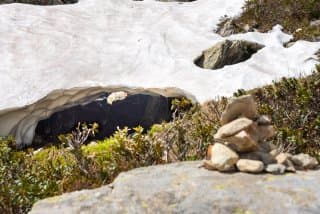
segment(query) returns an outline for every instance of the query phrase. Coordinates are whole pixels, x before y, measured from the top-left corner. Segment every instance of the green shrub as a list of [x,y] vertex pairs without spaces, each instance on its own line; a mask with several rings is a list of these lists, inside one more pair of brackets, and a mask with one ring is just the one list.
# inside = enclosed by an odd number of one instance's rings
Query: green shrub
[[163,130],[157,134],[156,140],[161,142],[164,147],[164,161],[167,163],[178,161],[193,160],[197,160],[202,159],[205,155],[208,144],[213,143],[213,135],[218,128],[220,115],[225,105],[225,99],[222,101],[211,101],[202,106],[198,105],[195,105],[185,112],[182,112],[175,117],[172,122],[163,124]]
[[[83,189],[94,188],[110,182],[121,172],[129,170],[133,168],[155,164],[163,163],[162,158],[162,153],[163,149],[160,144],[154,141],[155,133],[161,130],[161,126],[154,126],[147,134],[143,134],[143,129],[140,127],[135,128],[133,134],[129,135],[129,129],[118,130],[113,136],[103,141],[100,141],[95,144],[83,145],[77,153],[73,147],[53,146],[35,152],[31,149],[24,151],[19,151],[14,149],[15,141],[11,138],[0,138],[0,213],[26,213],[36,201],[48,197],[61,194],[67,192]],[[86,174],[80,164],[81,161],[86,161]]]
[[17,151],[12,148],[14,141],[9,138],[2,138],[0,141],[0,213],[23,213],[28,210],[33,203],[42,198],[52,195],[52,191],[56,193],[58,186],[55,179],[52,180],[48,178],[43,179],[46,175],[45,168],[32,159],[32,153],[29,151]]
[[279,144],[287,147],[291,145],[296,153],[302,152],[310,154],[319,158],[320,152],[320,130],[319,126],[320,110],[320,69],[312,75],[306,78],[295,79],[293,78],[284,78],[279,82],[273,84],[273,86],[265,87],[259,90],[252,91],[259,104],[259,109],[261,113],[271,115],[278,133],[276,137],[273,140]]
[[90,169],[98,169],[95,173],[91,172],[91,174],[97,173],[98,178],[105,183],[111,182],[120,172],[139,167],[163,163],[162,158],[162,147],[159,142],[154,141],[153,130],[148,132],[147,134],[143,134],[143,127],[134,128],[134,133],[129,136],[129,129],[125,128],[121,130],[116,131],[114,135],[111,137],[102,141],[99,141],[95,144],[81,147],[84,154],[90,161]]
[[[240,16],[235,19],[235,26],[243,26],[247,24],[252,27],[256,28],[262,32],[266,32],[272,29],[272,27],[278,24],[282,25],[285,31],[289,33],[294,35],[294,40],[300,40],[298,39],[309,40],[314,40],[320,36],[320,26],[311,26],[309,21],[320,19],[320,1],[316,0],[247,0]],[[237,31],[242,32],[241,27]]]

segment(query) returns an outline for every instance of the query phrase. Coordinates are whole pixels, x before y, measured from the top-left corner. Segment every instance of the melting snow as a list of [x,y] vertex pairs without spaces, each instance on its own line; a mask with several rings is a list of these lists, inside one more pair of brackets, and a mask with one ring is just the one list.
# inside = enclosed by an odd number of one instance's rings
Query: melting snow
[[0,77],[1,81],[0,90],[1,101],[0,109],[22,106],[35,102],[53,90],[58,89],[65,89],[75,87],[120,85],[142,87],[178,87],[191,93],[201,102],[219,95],[230,95],[239,88],[247,89],[266,84],[282,76],[295,76],[303,72],[311,72],[316,60],[309,60],[320,47],[320,43],[313,43],[301,41],[287,49],[281,45],[290,40],[291,36],[284,34],[278,26],[268,33],[250,33],[231,36],[231,39],[243,39],[260,43],[266,46],[249,60],[239,64],[225,67],[214,71],[201,69],[194,65],[193,61],[204,50],[224,39],[212,32],[221,17],[226,14],[230,16],[238,14],[245,0],[200,0],[183,4],[175,2],[167,3],[150,0],[141,1],[123,0],[80,0],[79,4],[44,7],[20,4],[0,5]]

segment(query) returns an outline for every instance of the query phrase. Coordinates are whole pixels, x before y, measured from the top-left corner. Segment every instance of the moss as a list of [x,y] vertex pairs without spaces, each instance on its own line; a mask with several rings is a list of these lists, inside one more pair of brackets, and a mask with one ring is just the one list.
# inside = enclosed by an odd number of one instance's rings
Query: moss
[[246,209],[238,208],[232,213],[237,214],[255,214],[251,211]]
[[107,139],[103,141],[99,141],[98,143],[91,145],[90,144],[82,147],[82,149],[84,153],[87,157],[92,157],[97,159],[101,159],[101,162],[104,158],[105,159],[111,160],[113,157],[113,149],[119,147],[118,141],[117,141],[114,139]]
[[213,187],[215,190],[224,190],[228,188],[224,185],[220,184],[216,185]]
[[39,164],[47,164],[51,159],[51,164],[53,168],[62,167],[73,164],[74,166],[76,163],[71,154],[67,152],[63,152],[63,150],[62,149],[55,146],[53,146],[42,150],[38,152],[35,152],[32,158],[33,161]]

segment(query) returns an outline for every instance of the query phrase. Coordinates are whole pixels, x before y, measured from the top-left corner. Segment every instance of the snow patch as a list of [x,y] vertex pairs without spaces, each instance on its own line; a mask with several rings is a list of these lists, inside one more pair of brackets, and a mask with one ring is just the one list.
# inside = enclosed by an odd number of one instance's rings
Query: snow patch
[[284,76],[298,76],[303,71],[309,74],[317,62],[314,55],[320,47],[320,43],[300,41],[288,49],[282,45],[292,37],[282,32],[280,25],[267,33],[252,32],[230,36],[226,39],[242,39],[262,44],[266,47],[244,62],[213,71],[199,68],[192,62],[196,57],[201,55],[202,51],[225,39],[214,33],[213,30],[223,15],[233,16],[239,13],[246,0],[201,0],[185,3],[170,2],[166,3],[153,0],[136,1],[128,0],[81,0],[76,4],[60,6],[44,7],[20,4],[0,5],[0,81],[0,96],[3,100],[0,104],[0,134],[4,135],[17,130],[29,129],[39,118],[30,118],[28,128],[17,120],[3,119],[9,108],[23,107],[37,101],[54,90],[69,89],[76,87],[120,86],[154,88],[177,87],[189,92],[201,102],[223,95],[230,95],[239,88],[249,89],[270,83]]

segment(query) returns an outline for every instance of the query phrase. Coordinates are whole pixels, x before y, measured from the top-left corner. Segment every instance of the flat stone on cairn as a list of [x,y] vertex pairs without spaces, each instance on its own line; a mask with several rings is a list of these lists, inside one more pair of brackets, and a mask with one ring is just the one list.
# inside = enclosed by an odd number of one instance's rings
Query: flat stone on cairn
[[248,129],[253,123],[253,121],[249,119],[245,118],[239,118],[221,127],[215,135],[214,137],[217,139],[220,139],[226,137],[230,137],[235,135],[241,131]]
[[236,165],[239,171],[253,173],[259,173],[263,171],[264,169],[264,165],[262,161],[255,160],[241,159],[236,163]]
[[255,104],[254,98],[250,95],[246,95],[238,97],[232,98],[226,107],[225,111],[223,112],[220,121],[222,126],[240,117],[245,117],[252,120],[256,119],[258,115],[256,103]]
[[278,174],[282,174],[286,172],[294,172],[298,169],[314,169],[319,165],[318,161],[314,158],[306,154],[292,155],[288,153],[283,153],[274,145],[266,140],[274,137],[276,133],[270,118],[267,116],[258,114],[256,103],[251,95],[247,95],[230,99],[228,104],[220,119],[222,125],[214,136],[215,142],[213,146],[209,146],[208,151],[207,159],[202,166],[210,170],[217,170],[223,172],[228,172],[237,170],[242,172],[253,173],[260,173],[264,171],[269,173]]

